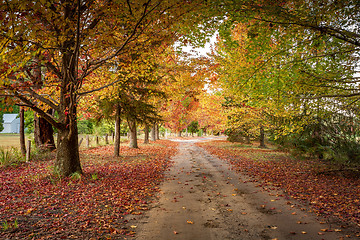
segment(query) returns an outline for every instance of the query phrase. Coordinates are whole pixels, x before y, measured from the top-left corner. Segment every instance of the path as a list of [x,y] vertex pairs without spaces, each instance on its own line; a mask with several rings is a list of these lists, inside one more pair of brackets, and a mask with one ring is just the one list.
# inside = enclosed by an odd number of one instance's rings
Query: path
[[[301,208],[292,200],[287,200],[283,197],[278,197],[276,192],[272,192],[256,186],[251,182],[247,182],[245,176],[230,170],[230,166],[217,158],[212,156],[202,149],[196,146],[193,141],[181,141],[179,148],[179,152],[173,159],[174,165],[167,175],[167,179],[160,187],[161,191],[158,202],[140,219],[134,220],[130,224],[136,224],[136,239],[143,240],[158,239],[187,239],[191,240],[230,239],[324,239],[328,240],[341,238],[345,234],[344,229],[340,232],[325,232],[320,229],[330,229],[329,224],[320,223],[313,214]],[[332,229],[337,228],[332,225]]]

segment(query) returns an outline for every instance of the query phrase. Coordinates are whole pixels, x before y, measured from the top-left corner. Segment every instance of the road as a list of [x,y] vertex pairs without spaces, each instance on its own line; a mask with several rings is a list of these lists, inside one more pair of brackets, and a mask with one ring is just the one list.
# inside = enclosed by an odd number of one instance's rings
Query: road
[[173,159],[174,165],[167,173],[166,180],[161,184],[158,198],[152,206],[150,211],[145,212],[141,218],[134,218],[129,222],[136,232],[135,238],[141,240],[158,239],[187,239],[191,240],[230,239],[313,239],[324,239],[328,240],[345,238],[346,232],[336,225],[323,222],[316,215],[294,200],[287,198],[281,191],[265,189],[245,175],[232,171],[228,164],[211,155],[201,148],[195,145],[193,140],[179,141],[179,152]]

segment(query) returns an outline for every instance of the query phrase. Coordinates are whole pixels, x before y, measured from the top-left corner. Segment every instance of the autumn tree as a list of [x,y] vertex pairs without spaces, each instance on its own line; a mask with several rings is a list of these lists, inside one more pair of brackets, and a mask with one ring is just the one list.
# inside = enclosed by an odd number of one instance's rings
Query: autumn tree
[[[181,131],[187,128],[187,126],[193,121],[197,121],[193,117],[193,112],[195,112],[199,105],[199,97],[208,81],[207,80],[210,73],[208,70],[210,66],[208,65],[209,61],[205,57],[197,58],[182,58],[174,53],[175,54],[170,54],[167,60],[167,66],[170,70],[167,74],[168,77],[163,86],[167,95],[167,101],[164,102],[162,114],[164,116],[165,126],[175,132],[181,137]],[[170,69],[169,66],[173,66]]]
[[[74,1],[66,0],[62,1],[9,1],[0,5],[1,31],[0,39],[1,47],[1,90],[3,94],[19,100],[21,104],[32,109],[58,130],[58,146],[55,166],[62,175],[68,175],[74,172],[83,172],[79,160],[77,126],[77,107],[79,98],[100,88],[96,87],[91,91],[82,91],[82,85],[91,82],[97,83],[96,72],[108,69],[113,61],[125,52],[130,51],[129,44],[135,41],[147,42],[147,38],[140,39],[144,30],[148,28],[151,24],[162,19],[164,24],[169,20],[179,18],[197,5],[180,1],[155,2],[150,0],[146,1],[103,1],[97,2],[80,0]],[[34,57],[38,57],[41,67],[46,69],[46,76],[42,80],[41,89],[35,89],[33,81],[25,73],[28,66],[34,64]],[[52,115],[46,112],[50,109],[56,110],[57,115]],[[100,87],[110,86],[113,82],[107,82]]]
[[[357,22],[356,18],[357,14],[348,6],[355,6],[356,2],[350,1],[342,3],[315,1],[276,1],[268,2],[264,1],[257,4],[236,3],[232,1],[232,8],[243,9],[238,12],[232,11],[220,32],[222,39],[218,46],[220,50],[217,56],[221,63],[220,73],[227,73],[222,75],[222,81],[231,94],[237,98],[238,103],[245,103],[249,106],[265,109],[265,113],[267,126],[272,128],[276,136],[291,135],[302,132],[305,126],[312,126],[329,116],[329,111],[336,115],[351,111],[343,116],[357,114],[357,79],[356,75],[358,46],[355,40],[359,30],[350,27]],[[315,131],[318,136],[323,134]]]
[[205,134],[208,132],[214,132],[216,133],[224,131],[226,127],[226,117],[225,112],[223,108],[223,104],[225,100],[220,91],[218,90],[214,90],[208,89],[210,90],[204,90],[199,96],[199,105],[196,111],[193,112],[193,119],[196,119],[199,125],[199,128],[203,130]]

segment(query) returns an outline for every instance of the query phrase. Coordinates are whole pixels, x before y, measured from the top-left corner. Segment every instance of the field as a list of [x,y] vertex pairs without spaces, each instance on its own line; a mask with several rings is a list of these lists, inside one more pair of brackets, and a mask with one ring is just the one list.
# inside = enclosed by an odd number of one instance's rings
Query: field
[[[19,134],[0,134],[0,147],[3,148],[9,148],[14,147],[19,148],[20,146],[20,138]],[[26,141],[30,138],[26,137]]]
[[[12,148],[10,147],[20,148],[20,138],[19,134],[0,134],[0,148]],[[80,146],[83,150],[86,146],[86,136],[80,135],[79,136],[79,142],[83,138],[82,142]],[[90,136],[90,142],[89,147],[95,147],[97,146],[95,136]],[[99,137],[99,145],[105,145],[105,138],[103,137]],[[27,145],[27,141],[33,139],[33,135],[26,135],[25,139]],[[113,144],[112,137],[110,137],[110,135],[108,139],[110,144]],[[127,137],[122,137],[121,140],[123,142],[127,141]],[[55,143],[56,141],[56,134],[55,136]]]

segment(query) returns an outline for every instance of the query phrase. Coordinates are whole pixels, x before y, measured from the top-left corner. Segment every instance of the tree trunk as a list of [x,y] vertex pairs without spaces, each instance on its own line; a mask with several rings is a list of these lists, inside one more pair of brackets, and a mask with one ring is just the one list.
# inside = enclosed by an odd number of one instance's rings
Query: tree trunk
[[144,129],[144,144],[149,144],[149,126],[146,122]]
[[22,107],[20,107],[20,147],[22,155],[25,156],[26,154],[25,136],[24,117],[24,108]]
[[[79,80],[77,71],[78,63],[77,58],[78,50],[75,49],[76,43],[74,38],[69,37],[69,38],[63,41],[61,48],[61,69],[62,77],[60,89],[60,100],[58,113],[59,117],[59,123],[57,126],[58,131],[57,148],[57,152],[55,165],[55,169],[63,176],[68,176],[73,173],[77,172],[82,173],[82,170],[79,155],[79,153],[77,119],[77,105],[78,97],[77,93]],[[64,16],[70,16],[75,12],[71,5],[64,5]],[[67,24],[64,24],[64,31],[71,33]]]
[[131,119],[132,120],[128,120],[128,122],[130,133],[130,138],[129,147],[132,148],[138,148],[137,141],[137,134],[136,121]]
[[151,131],[151,141],[156,141],[156,126],[155,122],[152,126]]
[[262,148],[266,148],[265,141],[265,135],[263,126],[261,124],[260,129],[260,146],[258,147]]
[[[56,149],[54,140],[53,135],[53,129],[51,124],[43,118],[41,117],[35,112],[34,115],[34,139],[36,148],[40,149],[42,151],[51,151]],[[38,56],[34,57],[34,62],[37,64],[34,68],[34,88],[38,90],[41,89],[42,85],[43,85],[42,81],[42,77],[41,64]],[[51,114],[52,110],[51,109],[47,111],[45,112]]]
[[[245,142],[246,144],[250,144],[251,143],[250,138],[250,136],[246,135],[245,138]],[[260,144],[261,144],[261,143],[260,142]],[[265,145],[265,144],[264,143],[264,145]]]
[[177,136],[180,137],[181,137],[181,131],[178,131]]
[[121,135],[121,119],[120,115],[121,111],[121,108],[119,104],[116,105],[115,122],[115,132],[114,149],[114,156],[118,157],[120,154]]
[[[43,151],[52,151],[56,149],[53,134],[53,130],[52,125],[43,118],[39,117],[37,113],[35,113],[34,116],[34,136],[35,146],[39,149]],[[50,110],[46,112],[50,114],[51,114],[52,110]]]
[[58,133],[57,150],[55,166],[56,170],[63,176],[68,176],[73,173],[77,172],[82,173],[82,170],[79,157],[78,137],[78,133],[76,124],[74,125],[58,129]]
[[160,136],[159,125],[157,122],[155,125],[155,138],[156,140],[160,140]]

